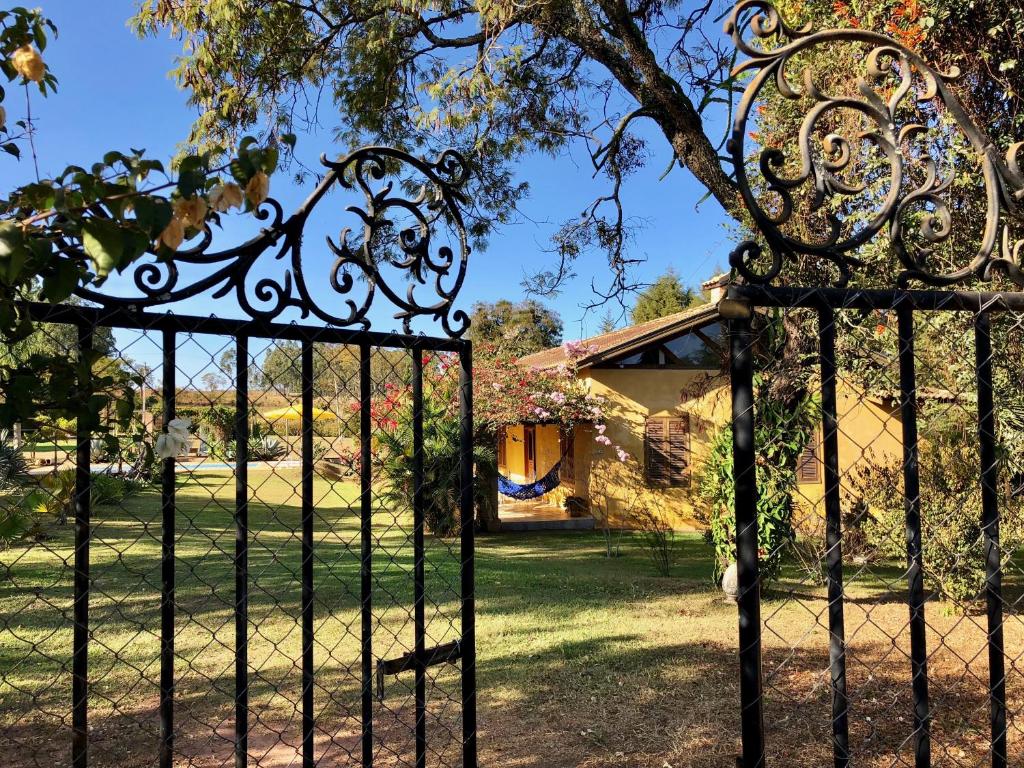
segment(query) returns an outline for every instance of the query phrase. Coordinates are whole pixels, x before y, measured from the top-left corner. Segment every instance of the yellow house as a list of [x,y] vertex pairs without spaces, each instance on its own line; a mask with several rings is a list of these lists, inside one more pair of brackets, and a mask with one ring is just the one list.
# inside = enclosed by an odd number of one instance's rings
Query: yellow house
[[[638,503],[656,511],[675,528],[696,528],[700,501],[696,494],[694,469],[700,465],[717,430],[731,418],[726,331],[714,295],[711,303],[642,324],[586,339],[590,352],[578,363],[578,375],[589,392],[606,398],[606,436],[631,456],[624,464],[613,449],[596,443],[593,427],[579,426],[571,434],[554,424],[532,423],[507,426],[499,440],[499,467],[502,474],[515,483],[529,483],[547,474],[561,458],[560,485],[532,505],[534,512],[562,508],[600,520],[627,523]],[[838,390],[840,472],[847,473],[859,463],[871,459],[888,461],[901,454],[901,425],[898,405],[891,397],[863,395],[840,383]],[[824,490],[819,431],[801,459],[798,474],[798,503],[819,514]],[[519,363],[526,368],[548,369],[566,363],[565,349],[557,347],[522,358]],[[522,505],[502,499],[498,518],[522,520]]]

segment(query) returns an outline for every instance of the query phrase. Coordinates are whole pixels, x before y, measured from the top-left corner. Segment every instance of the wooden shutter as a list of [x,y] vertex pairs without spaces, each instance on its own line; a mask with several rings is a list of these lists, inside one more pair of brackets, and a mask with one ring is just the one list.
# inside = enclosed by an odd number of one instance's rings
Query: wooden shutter
[[821,482],[821,463],[819,453],[819,439],[817,434],[813,434],[798,460],[797,473],[798,482],[803,483],[816,483]]
[[498,465],[502,467],[507,466],[507,448],[506,444],[507,438],[507,434],[505,428],[499,428],[497,437],[498,447]]
[[665,486],[680,486],[687,485],[689,480],[689,427],[687,418],[675,419],[662,419],[648,419],[645,430],[645,465],[647,477],[651,484]]

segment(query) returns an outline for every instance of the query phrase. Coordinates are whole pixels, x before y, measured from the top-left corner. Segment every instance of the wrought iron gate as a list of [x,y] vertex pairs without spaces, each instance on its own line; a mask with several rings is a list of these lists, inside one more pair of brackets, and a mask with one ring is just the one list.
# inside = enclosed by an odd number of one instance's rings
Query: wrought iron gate
[[[735,532],[738,578],[742,766],[995,766],[1019,764],[1024,753],[1019,722],[1021,674],[1020,479],[1004,446],[1015,416],[1010,399],[1020,387],[1019,346],[1024,320],[1020,203],[1024,188],[1017,143],[1003,154],[971,120],[949,88],[956,76],[936,71],[898,40],[859,29],[816,31],[790,27],[767,1],[743,0],[725,26],[747,60],[734,73],[751,72],[734,123],[729,147],[741,193],[759,239],[742,243],[730,259],[737,279],[720,307],[731,334]],[[791,132],[761,122],[762,104],[790,104],[800,128]],[[815,56],[849,63],[847,85],[816,73]],[[800,428],[796,405],[813,413],[813,436],[794,447]],[[781,538],[772,537],[768,514],[785,516]],[[979,180],[977,202],[962,190],[971,174]],[[1014,290],[986,292],[978,289],[994,279]],[[785,384],[789,400],[771,391]]]
[[[271,765],[476,766],[472,368],[467,316],[452,307],[465,274],[468,249],[461,211],[467,164],[453,151],[431,163],[388,148],[372,147],[327,164],[326,175],[307,202],[290,218],[273,199],[261,206],[269,225],[241,247],[213,253],[210,234],[171,264],[142,263],[128,279],[130,297],[83,290],[76,305],[26,305],[42,337],[89,364],[80,387],[96,388],[100,356],[112,356],[117,366],[139,372],[133,357],[152,355],[161,393],[154,435],[199,407],[208,428],[202,440],[190,438],[195,455],[163,459],[152,485],[134,481],[147,441],[144,391],[139,442],[98,441],[81,420],[65,446],[58,435],[33,454],[42,462],[43,508],[67,491],[69,525],[47,524],[2,553],[0,762],[7,766],[70,764],[74,766]],[[302,250],[311,212],[334,193],[354,195],[354,228],[316,250],[318,283]],[[205,296],[237,314],[226,297],[234,297],[245,319],[156,311],[157,307]],[[396,305],[404,332],[370,331],[368,314],[377,291]],[[446,337],[415,335],[410,324],[419,316],[438,320]],[[431,301],[421,304],[418,289],[430,280]],[[410,284],[403,297],[390,283],[397,276]],[[329,248],[333,266],[320,257]]]

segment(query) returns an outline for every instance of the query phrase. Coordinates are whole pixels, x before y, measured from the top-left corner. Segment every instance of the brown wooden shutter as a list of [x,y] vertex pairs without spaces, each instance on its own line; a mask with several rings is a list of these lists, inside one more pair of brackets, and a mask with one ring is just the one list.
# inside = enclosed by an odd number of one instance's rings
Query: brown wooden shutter
[[819,456],[819,440],[816,433],[810,439],[799,459],[798,463],[797,472],[798,482],[803,483],[816,483],[821,481],[821,464]]
[[687,485],[689,478],[689,430],[688,419],[673,419],[668,421],[668,435],[667,448],[669,468],[669,481],[671,485],[676,486]]
[[507,465],[507,447],[506,443],[507,435],[505,428],[499,428],[497,437],[498,445],[498,464],[503,467]]
[[683,486],[689,483],[689,426],[688,417],[679,419],[650,419],[646,422],[645,435],[645,464],[648,481],[653,485],[672,486]]

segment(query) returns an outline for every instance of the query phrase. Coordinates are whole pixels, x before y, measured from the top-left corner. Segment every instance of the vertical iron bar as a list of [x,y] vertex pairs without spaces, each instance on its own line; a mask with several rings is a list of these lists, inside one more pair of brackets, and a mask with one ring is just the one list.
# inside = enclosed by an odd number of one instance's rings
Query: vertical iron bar
[[822,307],[819,311],[819,344],[821,383],[825,493],[826,536],[828,581],[833,750],[835,768],[848,768],[850,761],[848,726],[848,703],[846,681],[846,647],[845,642],[841,512],[836,385],[837,375],[835,356],[836,333],[834,309]]
[[472,365],[472,346],[467,341],[460,352],[460,505],[461,539],[460,546],[462,611],[461,652],[463,729],[463,768],[477,768],[475,636],[475,540],[473,440]]
[[918,436],[916,414],[916,378],[914,346],[913,311],[902,306],[897,309],[898,322],[901,413],[903,434],[904,486],[908,564],[907,574],[909,595],[912,684],[914,704],[915,768],[930,768],[930,726],[923,568],[918,451]]
[[301,570],[302,586],[302,693],[303,768],[314,768],[314,689],[313,626],[314,598],[313,571],[313,343],[305,339],[302,343],[301,357],[302,397],[301,432],[301,454],[302,560]]
[[362,672],[362,768],[373,768],[373,697],[374,667],[372,643],[373,631],[372,598],[372,465],[371,442],[372,438],[371,419],[372,394],[371,389],[371,347],[365,343],[360,346],[360,366],[359,375],[360,397],[360,471],[361,607]]
[[[162,589],[161,598],[161,629],[160,716],[161,720],[160,763],[161,768],[172,768],[174,728],[173,713],[174,677],[175,589],[175,456],[164,460],[162,471],[161,505],[162,509],[161,572]],[[175,418],[176,372],[176,336],[174,330],[164,330],[162,336],[163,358],[162,379],[163,419],[165,428],[168,423]],[[141,406],[145,413],[145,401]]]
[[426,725],[425,614],[425,556],[423,479],[424,475],[423,402],[423,353],[413,348],[411,352],[412,360],[413,458],[414,566],[415,675],[416,745],[416,768],[426,768]]
[[982,507],[982,525],[985,546],[990,706],[992,768],[1005,768],[1007,764],[1007,727],[1003,629],[1000,534],[997,482],[998,478],[998,465],[996,455],[995,415],[992,376],[992,355],[990,317],[986,312],[975,315],[976,367],[978,386],[978,426],[980,445]]
[[742,756],[742,768],[761,768],[765,765],[761,661],[761,632],[758,549],[757,496],[754,435],[752,328],[748,316],[729,320],[735,499],[735,516],[737,547],[739,626],[739,638]]
[[[91,487],[90,445],[91,437],[90,425],[91,416],[81,412],[76,423],[76,478],[74,499],[75,523],[72,695],[72,768],[88,768],[88,669],[90,565],[91,517],[90,503]],[[78,328],[79,372],[79,386],[82,393],[91,393],[92,387],[91,367],[92,363],[93,327],[81,324]]]
[[248,477],[247,471],[249,430],[248,411],[248,374],[249,362],[248,337],[239,335],[236,341],[236,403],[235,426],[236,462],[235,487],[235,517],[236,539],[234,568],[235,576],[235,768],[245,768],[247,764],[248,704]]

